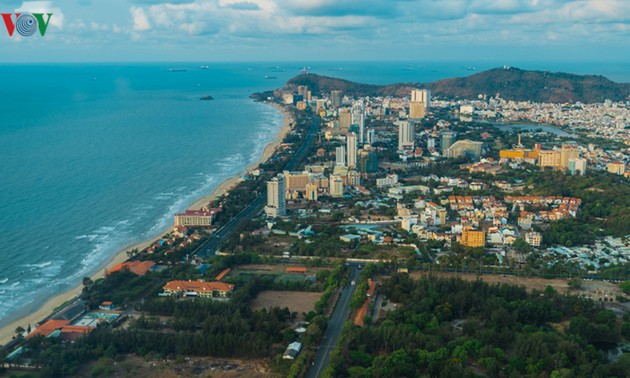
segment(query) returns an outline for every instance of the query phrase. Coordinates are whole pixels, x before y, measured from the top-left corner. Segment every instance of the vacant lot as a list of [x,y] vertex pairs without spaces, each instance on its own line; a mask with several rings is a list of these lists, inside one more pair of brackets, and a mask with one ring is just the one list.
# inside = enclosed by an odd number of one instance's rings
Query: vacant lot
[[122,361],[104,360],[87,364],[81,368],[79,376],[90,376],[95,369],[106,370],[105,376],[119,378],[127,377],[140,378],[166,378],[189,377],[242,378],[275,377],[270,371],[267,362],[263,360],[253,360],[227,359],[207,357],[194,357],[178,363],[172,360],[168,361],[152,359],[146,359],[131,355]]
[[[496,274],[482,275],[481,276],[469,273],[432,272],[432,276],[447,277],[458,277],[464,280],[471,281],[480,279],[490,284],[507,284],[511,285],[522,286],[531,291],[533,290],[544,291],[548,284],[560,293],[566,293],[589,296],[596,300],[606,298],[610,298],[614,299],[617,295],[622,295],[622,292],[616,284],[603,281],[596,281],[582,280],[582,289],[578,290],[570,289],[568,285],[568,280],[564,279],[550,279],[535,277],[528,277],[505,275]],[[420,272],[413,272],[412,277],[417,278],[421,276],[426,276],[430,273]]]
[[284,252],[289,250],[290,246],[297,240],[297,237],[290,236],[286,235],[278,235],[270,234],[265,238],[263,243],[248,246],[247,251],[255,253],[262,255],[280,255]]
[[251,305],[253,309],[257,309],[278,307],[281,308],[288,307],[291,312],[297,312],[298,314],[307,313],[312,310],[313,310],[315,302],[321,297],[322,293],[318,292],[265,291],[264,291],[263,291],[252,301]]

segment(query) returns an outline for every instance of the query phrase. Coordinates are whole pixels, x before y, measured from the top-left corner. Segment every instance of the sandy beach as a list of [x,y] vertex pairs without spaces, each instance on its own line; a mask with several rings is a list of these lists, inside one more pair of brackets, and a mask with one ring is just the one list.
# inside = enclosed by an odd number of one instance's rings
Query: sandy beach
[[[210,194],[201,198],[188,207],[190,209],[199,209],[206,205],[219,196],[223,195],[243,180],[240,176],[254,169],[271,157],[278,146],[283,140],[285,135],[290,132],[293,121],[292,115],[280,106],[275,104],[270,104],[277,108],[283,113],[284,119],[284,123],[282,128],[278,133],[275,140],[266,146],[259,160],[248,166],[238,175],[225,180]],[[0,328],[0,345],[4,345],[11,340],[15,333],[15,329],[20,326],[26,329],[29,324],[34,328],[37,323],[49,316],[60,306],[69,301],[77,297],[82,291],[82,285],[80,282],[76,287],[53,298],[46,302],[37,310],[29,315],[15,321],[4,327]],[[128,259],[127,252],[134,249],[142,250],[148,247],[160,239],[173,228],[172,224],[171,226],[154,237],[150,239],[127,247],[117,252],[105,266],[90,277],[94,280],[105,277],[105,272],[117,265],[124,262]]]

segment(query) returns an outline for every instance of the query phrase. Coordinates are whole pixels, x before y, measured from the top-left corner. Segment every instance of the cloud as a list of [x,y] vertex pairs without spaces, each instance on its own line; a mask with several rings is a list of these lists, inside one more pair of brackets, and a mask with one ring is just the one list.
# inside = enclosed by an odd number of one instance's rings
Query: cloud
[[[199,46],[230,51],[238,57],[247,51],[264,51],[263,47],[290,56],[303,56],[310,52],[323,59],[370,56],[374,59],[403,59],[408,56],[421,56],[428,59],[448,48],[450,56],[467,49],[475,52],[495,50],[516,51],[524,47],[558,49],[573,46],[577,51],[584,46],[608,46],[619,55],[630,48],[630,0],[106,0],[69,0],[47,1],[5,0],[21,9],[44,10],[54,13],[51,23],[66,30],[51,34],[49,41],[55,39],[83,47],[89,44],[121,45],[130,51],[154,49],[158,57],[167,48],[176,51],[196,51]],[[267,59],[275,58],[274,52],[268,52]]]
[[253,2],[247,1],[240,1],[238,2],[232,3],[227,5],[227,7],[234,9],[241,10],[261,10],[260,6],[257,4]]
[[23,12],[34,13],[52,13],[52,15],[49,22],[49,26],[55,27],[63,30],[64,19],[64,15],[60,8],[53,6],[52,1],[24,1],[20,7],[14,10],[17,13]]
[[133,31],[146,31],[152,29],[148,18],[143,8],[134,6],[130,8],[130,12],[133,20]]

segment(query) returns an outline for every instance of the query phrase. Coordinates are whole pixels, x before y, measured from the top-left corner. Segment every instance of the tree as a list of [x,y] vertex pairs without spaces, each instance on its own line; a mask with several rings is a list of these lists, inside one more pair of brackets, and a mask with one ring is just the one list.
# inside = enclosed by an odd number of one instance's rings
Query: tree
[[17,328],[16,326],[15,333],[18,335],[24,334],[25,330],[22,326],[18,326]]
[[91,278],[86,276],[82,279],[82,283],[85,289],[90,289],[93,284],[93,282]]
[[568,286],[573,289],[578,290],[582,288],[582,283],[583,285],[582,279],[578,278],[579,277],[575,277],[568,280]]
[[513,242],[512,246],[517,252],[527,254],[525,253],[529,253],[533,251],[533,247],[524,240],[522,239],[517,239]]

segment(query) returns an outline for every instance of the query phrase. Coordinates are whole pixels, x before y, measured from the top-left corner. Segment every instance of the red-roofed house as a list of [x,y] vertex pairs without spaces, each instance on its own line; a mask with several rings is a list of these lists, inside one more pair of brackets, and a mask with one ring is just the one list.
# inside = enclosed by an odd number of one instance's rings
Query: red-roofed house
[[152,270],[155,265],[155,263],[151,261],[134,261],[130,262],[127,262],[117,265],[111,269],[106,272],[107,275],[111,274],[111,273],[124,270],[128,270],[133,273],[139,276],[144,276],[148,272]]
[[74,326],[69,325],[62,327],[60,332],[60,336],[63,340],[70,341],[76,340],[85,335],[91,332],[93,328],[86,326]]
[[165,294],[191,296],[196,296],[209,298],[220,297],[228,297],[230,293],[234,290],[235,285],[221,282],[190,281],[183,281],[177,280],[168,282],[163,288]]
[[56,320],[52,319],[47,321],[38,327],[26,337],[28,338],[39,335],[47,336],[57,330],[62,328],[71,322],[68,320]]

